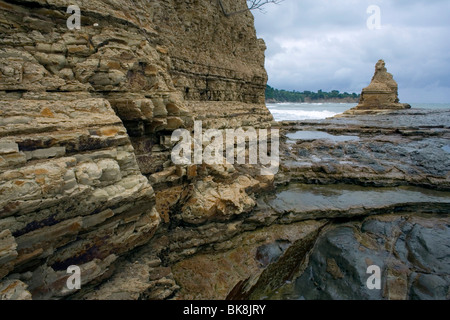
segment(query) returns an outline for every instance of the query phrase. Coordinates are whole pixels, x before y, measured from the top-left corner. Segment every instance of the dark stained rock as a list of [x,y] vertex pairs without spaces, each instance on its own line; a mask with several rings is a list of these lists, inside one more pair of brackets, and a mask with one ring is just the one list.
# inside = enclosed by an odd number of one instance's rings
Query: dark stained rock
[[283,253],[290,245],[289,241],[277,240],[274,242],[258,247],[256,254],[256,258],[264,267],[278,260],[278,259]]
[[[450,110],[430,110],[412,109],[410,110],[399,110],[388,115],[360,115],[349,118],[338,118],[284,123],[283,127],[288,136],[286,143],[282,143],[281,166],[277,180],[282,182],[288,179],[305,183],[351,183],[364,185],[383,186],[413,185],[446,190],[450,189],[450,158],[446,149],[450,135]],[[295,139],[295,132],[317,132],[316,139]],[[358,136],[357,140],[342,141],[342,138],[333,139],[337,136]],[[328,133],[329,138],[324,137],[324,133]]]
[[[373,300],[386,299],[393,300],[416,299],[449,299],[450,295],[450,221],[448,217],[415,215],[409,216],[385,215],[367,218],[360,223],[354,222],[333,226],[321,233],[302,272],[292,279],[292,283],[288,283],[275,290],[267,297],[277,299],[328,299]],[[381,289],[368,289],[367,281],[371,274],[367,273],[367,268],[372,265],[380,266],[381,272]]]

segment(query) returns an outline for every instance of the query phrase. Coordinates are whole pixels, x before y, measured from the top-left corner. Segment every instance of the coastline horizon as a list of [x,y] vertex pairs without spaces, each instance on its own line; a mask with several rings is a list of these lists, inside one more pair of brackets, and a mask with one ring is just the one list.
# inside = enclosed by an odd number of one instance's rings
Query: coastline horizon
[[[306,102],[297,103],[287,102],[272,103],[266,102],[266,106],[274,117],[274,121],[285,121],[308,120],[319,120],[328,118],[342,113],[356,106],[358,103],[347,103],[325,102],[308,103]],[[450,103],[411,103],[412,109],[441,110],[445,110],[450,109]]]

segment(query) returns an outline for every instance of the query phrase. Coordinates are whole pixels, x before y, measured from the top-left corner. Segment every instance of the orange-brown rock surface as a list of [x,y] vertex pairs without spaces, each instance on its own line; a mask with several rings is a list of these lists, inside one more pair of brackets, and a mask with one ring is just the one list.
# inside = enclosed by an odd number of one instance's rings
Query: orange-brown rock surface
[[356,107],[344,113],[345,114],[364,114],[389,112],[393,110],[408,109],[412,107],[409,104],[399,103],[398,92],[398,84],[393,78],[392,74],[388,73],[383,60],[379,60],[376,64],[375,69],[375,73],[369,86],[363,89],[359,103]]
[[[338,143],[282,140],[282,167],[278,176],[260,176],[260,167],[248,165],[176,165],[171,160],[171,136],[175,129],[192,129],[193,120],[203,120],[203,128],[269,127],[273,119],[263,102],[267,77],[264,67],[264,41],[257,39],[251,12],[225,16],[218,1],[142,0],[78,0],[81,11],[81,30],[68,30],[67,0],[0,0],[0,299],[196,299],[251,298],[377,298],[448,298],[448,232],[449,192],[432,192],[426,188],[448,189],[448,115],[435,113],[405,114],[395,119],[369,117],[376,123],[353,126],[342,119],[342,126],[324,123],[329,132],[364,132],[370,136]],[[364,93],[361,112],[380,112],[376,107],[397,108],[397,86],[380,62],[372,85]],[[366,291],[366,264],[374,262],[383,269],[385,291]],[[81,269],[81,290],[69,289],[67,267],[74,265]],[[226,13],[245,9],[245,0],[222,0]],[[329,183],[354,183],[362,186],[318,186]],[[302,122],[295,130],[305,129],[308,125]],[[393,189],[399,185],[422,187]]]
[[[100,284],[116,270],[122,256],[151,241],[158,228],[163,232],[183,206],[176,201],[164,201],[171,188],[185,190],[181,201],[189,202],[190,214],[205,222],[214,212],[196,210],[200,202],[211,203],[210,208],[223,207],[225,216],[247,212],[255,204],[246,188],[225,183],[235,177],[215,177],[215,168],[201,171],[202,179],[210,181],[202,195],[189,186],[198,184],[197,167],[176,167],[170,160],[170,136],[175,129],[192,127],[194,118],[214,120],[203,125],[218,128],[249,126],[267,126],[273,118],[264,104],[264,93],[267,77],[264,67],[264,42],[257,39],[250,12],[226,18],[216,1],[121,1],[81,0],[76,3],[81,9],[81,28],[72,30],[67,27],[67,1],[57,0],[0,1],[0,278],[1,298],[61,298],[75,293],[66,289],[67,267],[76,264],[82,269],[82,288]],[[155,274],[143,283],[121,293],[122,298],[136,298],[150,287],[163,287],[146,294],[162,299],[176,287],[169,274]],[[223,1],[228,10],[233,11],[246,6],[246,1]],[[156,256],[150,253],[151,266],[159,267]],[[16,293],[14,288],[21,288],[23,293]]]

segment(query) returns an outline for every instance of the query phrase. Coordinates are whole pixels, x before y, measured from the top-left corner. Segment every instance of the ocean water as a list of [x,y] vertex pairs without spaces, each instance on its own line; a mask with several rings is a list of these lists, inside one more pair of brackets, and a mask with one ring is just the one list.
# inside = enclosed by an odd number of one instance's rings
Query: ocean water
[[358,104],[342,103],[274,103],[270,103],[266,105],[274,117],[276,121],[293,120],[310,120],[323,119],[331,117],[343,112],[356,106]]
[[[267,106],[276,121],[295,120],[313,120],[329,118],[341,113],[356,106],[356,103],[268,103]],[[437,109],[443,110],[444,109],[450,109],[450,103],[446,104],[426,103],[415,104],[411,103],[412,108]]]

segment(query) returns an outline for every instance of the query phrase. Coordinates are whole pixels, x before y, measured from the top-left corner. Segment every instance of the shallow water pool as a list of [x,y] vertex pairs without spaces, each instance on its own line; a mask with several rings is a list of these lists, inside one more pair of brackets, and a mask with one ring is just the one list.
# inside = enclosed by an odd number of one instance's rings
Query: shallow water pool
[[330,140],[334,142],[359,141],[361,139],[357,136],[347,135],[333,135],[325,132],[319,131],[298,131],[294,133],[290,133],[286,135],[288,139],[293,140],[301,140],[310,141],[314,140],[325,139]]

